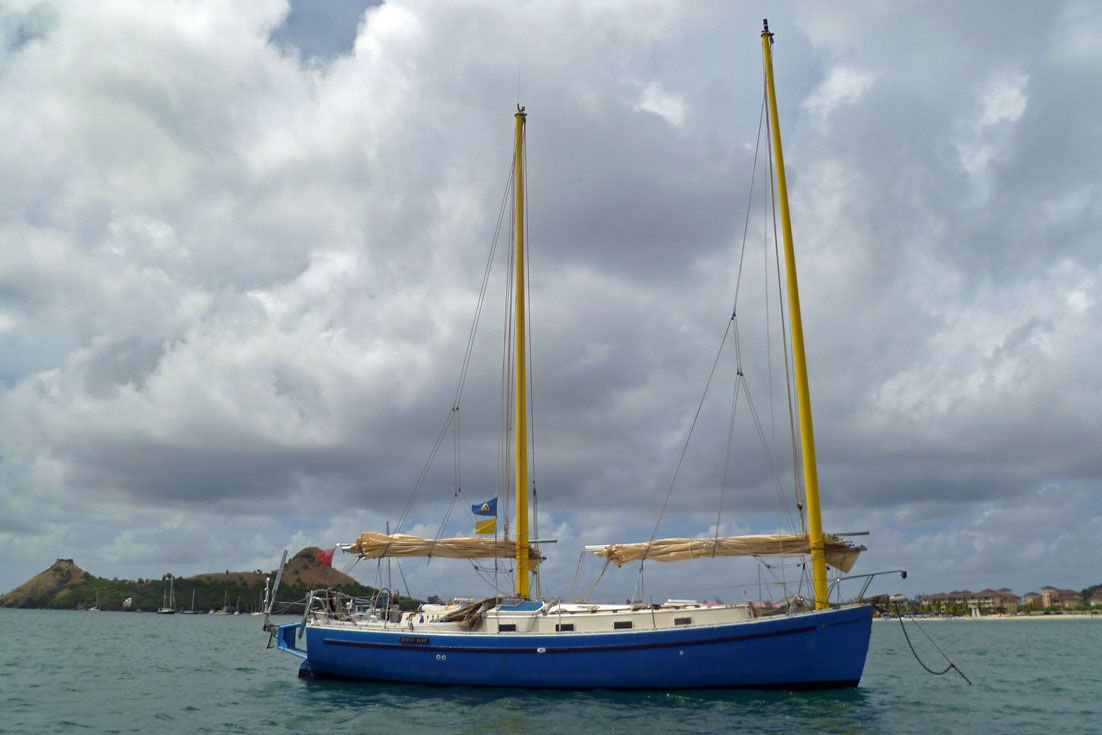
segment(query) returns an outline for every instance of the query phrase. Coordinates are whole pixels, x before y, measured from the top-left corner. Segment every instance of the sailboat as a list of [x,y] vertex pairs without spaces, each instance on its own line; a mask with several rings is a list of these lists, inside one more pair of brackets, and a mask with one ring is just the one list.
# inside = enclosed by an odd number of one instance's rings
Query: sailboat
[[170,574],[169,579],[169,585],[163,595],[162,607],[157,610],[157,614],[173,614],[176,612],[175,607],[175,600],[173,582],[173,578]]
[[229,614],[228,603],[228,592],[224,591],[224,603],[221,609],[211,611],[211,614],[217,614],[222,615]]
[[191,603],[191,607],[189,609],[181,611],[181,614],[195,614],[195,602],[196,590],[193,586],[193,591]]
[[830,604],[826,565],[848,572],[862,548],[822,531],[812,429],[792,243],[771,60],[772,35],[766,23],[761,36],[783,231],[808,521],[805,533],[698,539],[655,539],[646,543],[593,545],[586,549],[618,565],[638,560],[667,561],[731,555],[810,555],[814,599],[769,616],[760,615],[753,605],[671,600],[661,603],[595,604],[541,600],[530,595],[530,575],[542,559],[538,539],[529,539],[526,366],[524,152],[526,113],[520,105],[516,111],[512,181],[514,189],[513,324],[515,538],[429,538],[368,532],[339,548],[364,560],[416,556],[470,559],[515,559],[515,594],[450,605],[422,605],[417,611],[402,611],[385,589],[372,600],[357,600],[323,590],[311,592],[301,621],[277,627],[265,618],[270,644],[301,659],[299,674],[305,678],[325,677],[424,684],[575,688],[655,688],[732,687],[831,688],[856,687],[863,673],[874,609],[870,604]]
[[260,593],[257,608],[249,613],[250,616],[258,616],[263,614],[264,605],[264,601],[267,594],[267,589],[270,582],[270,578],[266,578],[265,583],[265,591]]

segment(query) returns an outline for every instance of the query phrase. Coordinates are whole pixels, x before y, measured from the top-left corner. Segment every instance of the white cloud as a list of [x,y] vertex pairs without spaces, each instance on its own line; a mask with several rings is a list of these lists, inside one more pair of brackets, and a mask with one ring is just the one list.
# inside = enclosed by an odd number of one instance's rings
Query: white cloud
[[872,85],[876,79],[876,75],[872,72],[846,67],[836,67],[831,69],[829,74],[809,95],[801,105],[809,114],[816,125],[821,129],[825,129],[829,117],[834,110],[841,106],[855,104]]
[[986,197],[987,189],[986,176],[991,165],[1013,155],[1012,144],[1013,131],[1025,112],[1028,100],[1026,91],[1030,76],[1017,72],[1003,72],[992,79],[980,93],[978,108],[968,120],[962,124],[956,143],[962,165],[977,186],[978,195],[981,200]]
[[[304,60],[280,40],[288,5],[187,2],[153,8],[121,0],[99,4],[7,5],[0,12],[1,152],[0,251],[0,546],[6,560],[0,586],[13,586],[65,555],[97,574],[139,576],[275,566],[281,546],[326,545],[397,518],[449,407],[509,166],[518,70],[529,115],[529,193],[541,526],[557,534],[543,589],[553,595],[572,582],[580,544],[647,538],[665,493],[730,307],[760,106],[759,18],[753,9],[727,5],[507,4],[430,5],[398,0],[370,9],[343,52]],[[1090,513],[1098,493],[1097,285],[1099,278],[1097,179],[1096,84],[1084,71],[1067,90],[1060,80],[1093,59],[1089,23],[1068,31],[1067,18],[1091,19],[1087,4],[1069,3],[1056,10],[1029,6],[975,24],[966,5],[947,18],[907,6],[852,10],[795,5],[792,23],[774,21],[782,113],[800,101],[814,129],[794,124],[785,141],[828,519],[874,531],[869,556],[927,575],[940,570],[920,553],[931,543],[973,554],[973,573],[996,575],[1013,513],[1044,509],[1072,477],[1076,513]],[[504,314],[495,276],[463,405],[463,492],[494,490]],[[667,523],[677,534],[707,533],[722,471],[729,385],[685,468]],[[1030,567],[1059,570],[1039,583],[1086,585],[1061,559],[1070,544],[1089,545],[1097,528],[1053,511],[1042,542],[1028,544]],[[769,478],[739,458],[737,483],[722,522],[754,531],[775,525]],[[729,596],[758,570],[741,568],[715,592],[716,566],[648,571],[648,584],[676,595],[679,577],[703,595]],[[410,525],[432,534],[454,488],[450,461],[441,462],[410,512]],[[766,290],[745,285],[739,303],[745,372],[764,389],[754,300]],[[772,261],[768,203],[754,199],[745,274],[760,275]],[[408,568],[418,594],[460,592],[454,566]],[[619,570],[606,594],[632,595],[636,572]],[[1074,101],[1076,115],[1047,117],[1052,98]],[[767,413],[784,416],[780,382]],[[949,71],[964,68],[972,81],[947,85]],[[1075,42],[1054,54],[1056,33]]]
[[687,110],[684,99],[677,95],[666,91],[659,82],[654,81],[646,84],[634,106],[634,110],[648,112],[658,116],[675,128],[683,127]]

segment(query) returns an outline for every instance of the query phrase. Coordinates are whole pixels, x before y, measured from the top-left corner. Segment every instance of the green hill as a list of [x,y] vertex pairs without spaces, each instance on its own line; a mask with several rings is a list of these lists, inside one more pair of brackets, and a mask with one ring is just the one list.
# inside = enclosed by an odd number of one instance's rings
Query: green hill
[[[213,572],[186,577],[176,577],[166,574],[156,579],[122,580],[97,577],[84,571],[71,559],[58,559],[52,566],[6,594],[0,596],[0,607],[51,609],[87,609],[97,604],[101,610],[154,611],[161,607],[171,581],[178,611],[191,609],[193,592],[195,612],[218,611],[225,606],[231,611],[250,612],[259,609],[267,576],[274,582],[276,571]],[[273,612],[293,612],[299,610],[310,590],[321,588],[335,589],[359,597],[372,597],[376,590],[329,566],[322,566],[316,559],[319,548],[308,547],[299,551],[286,565]],[[417,602],[403,600],[403,607]],[[132,600],[128,609],[124,604],[127,599]]]

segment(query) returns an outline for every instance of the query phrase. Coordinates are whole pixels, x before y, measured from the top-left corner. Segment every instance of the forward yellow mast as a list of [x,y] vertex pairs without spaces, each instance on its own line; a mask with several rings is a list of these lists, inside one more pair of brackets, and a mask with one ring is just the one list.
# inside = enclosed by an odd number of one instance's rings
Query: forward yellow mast
[[524,131],[526,116],[524,109],[519,106],[515,116],[514,187],[515,195],[515,388],[515,408],[516,516],[516,595],[524,600],[529,597],[528,480],[527,453],[526,343],[524,217]]
[[761,33],[771,129],[775,156],[778,193],[783,237],[797,395],[797,400],[804,472],[809,538],[812,561],[812,577],[817,609],[829,607],[824,546],[818,486],[814,437],[796,272],[792,231],[791,226],[771,55],[772,35],[765,20]]

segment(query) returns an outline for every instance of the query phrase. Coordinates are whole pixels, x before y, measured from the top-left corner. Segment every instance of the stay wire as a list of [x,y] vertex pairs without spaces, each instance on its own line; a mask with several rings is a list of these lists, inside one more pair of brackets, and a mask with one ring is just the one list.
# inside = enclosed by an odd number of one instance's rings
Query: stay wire
[[[737,311],[749,235],[749,225],[752,210],[757,168],[762,146],[762,135],[767,119],[767,98],[763,92],[757,138],[752,169],[755,173],[750,182],[742,240],[736,278],[736,286],[732,310],[736,372],[735,384],[732,397],[728,431],[728,438],[720,500],[720,509],[717,514],[715,538],[717,544],[720,531],[723,501],[726,493],[730,459],[735,427],[735,422],[740,386],[745,390],[756,430],[767,458],[774,485],[780,490],[779,474],[774,456],[755,408],[743,370]],[[772,177],[771,152],[766,144],[767,159],[761,161]],[[790,526],[796,527],[782,503],[782,511],[789,519]],[[769,334],[768,323],[768,299],[766,299],[766,333]],[[771,387],[772,373],[771,367],[768,371]],[[774,217],[774,243],[776,243],[776,230]],[[771,351],[767,363],[772,364]]]
[[[527,302],[526,314],[528,325],[526,332],[528,355],[528,410],[532,418],[529,427],[529,442],[531,446],[530,479],[532,503],[532,532],[535,538],[539,539],[539,527],[536,452],[536,431],[535,418],[537,414],[535,406],[535,363],[533,345],[531,282],[530,278],[531,268],[531,238],[529,230],[530,217],[528,211],[529,202],[531,198],[528,194],[526,128],[522,130],[523,140],[522,150],[524,155],[524,190],[526,194],[524,202],[525,210],[525,250],[526,266],[525,271]],[[542,598],[542,589],[538,565],[534,568],[538,600]]]
[[[803,501],[800,496],[800,478],[802,474],[802,467],[792,391],[792,367],[787,334],[789,320],[786,315],[784,292],[780,253],[780,240],[778,236],[776,190],[772,148],[767,146],[767,158],[770,183],[769,187],[772,218],[774,253],[777,276],[777,293],[780,311],[779,315],[785,370],[785,381],[787,393],[793,470],[793,487],[795,503],[799,511],[802,533],[808,533]],[[768,108],[764,101],[767,97],[767,84],[763,68],[763,113],[768,121]],[[761,134],[759,127],[759,140]]]
[[[738,336],[737,313],[738,299],[741,287],[741,277],[744,265],[750,218],[752,207],[754,178],[752,177],[747,203],[747,210],[736,276],[735,292],[732,304],[730,317],[708,377],[706,384],[680,455],[660,513],[643,556],[644,561],[654,541],[667,508],[694,431],[699,419],[704,403],[724,350],[728,338],[734,333],[734,341],[736,353],[736,367],[741,373],[741,357]],[[758,158],[761,148],[761,141],[763,125],[768,119],[765,112],[765,97],[763,96],[763,111],[759,118],[759,127],[754,157],[753,169],[756,174]],[[717,519],[717,539],[719,519]]]
[[[396,523],[394,533],[398,533],[406,520],[422,488],[428,473],[439,451],[448,431],[457,420],[463,391],[471,360],[478,326],[483,308],[493,263],[500,239],[501,227],[505,216],[512,179],[511,173],[500,207],[498,219],[485,267],[474,316],[451,408],[431,449],[428,457],[416,481],[401,515]],[[456,469],[458,472],[458,458],[456,458]],[[456,452],[458,452],[458,440],[456,440]]]
[[656,537],[657,533],[666,511],[681,468],[686,456],[689,444],[701,414],[704,404],[727,340],[732,331],[733,316],[729,321],[707,379],[706,384],[691,424],[660,512],[643,556],[645,560]]

